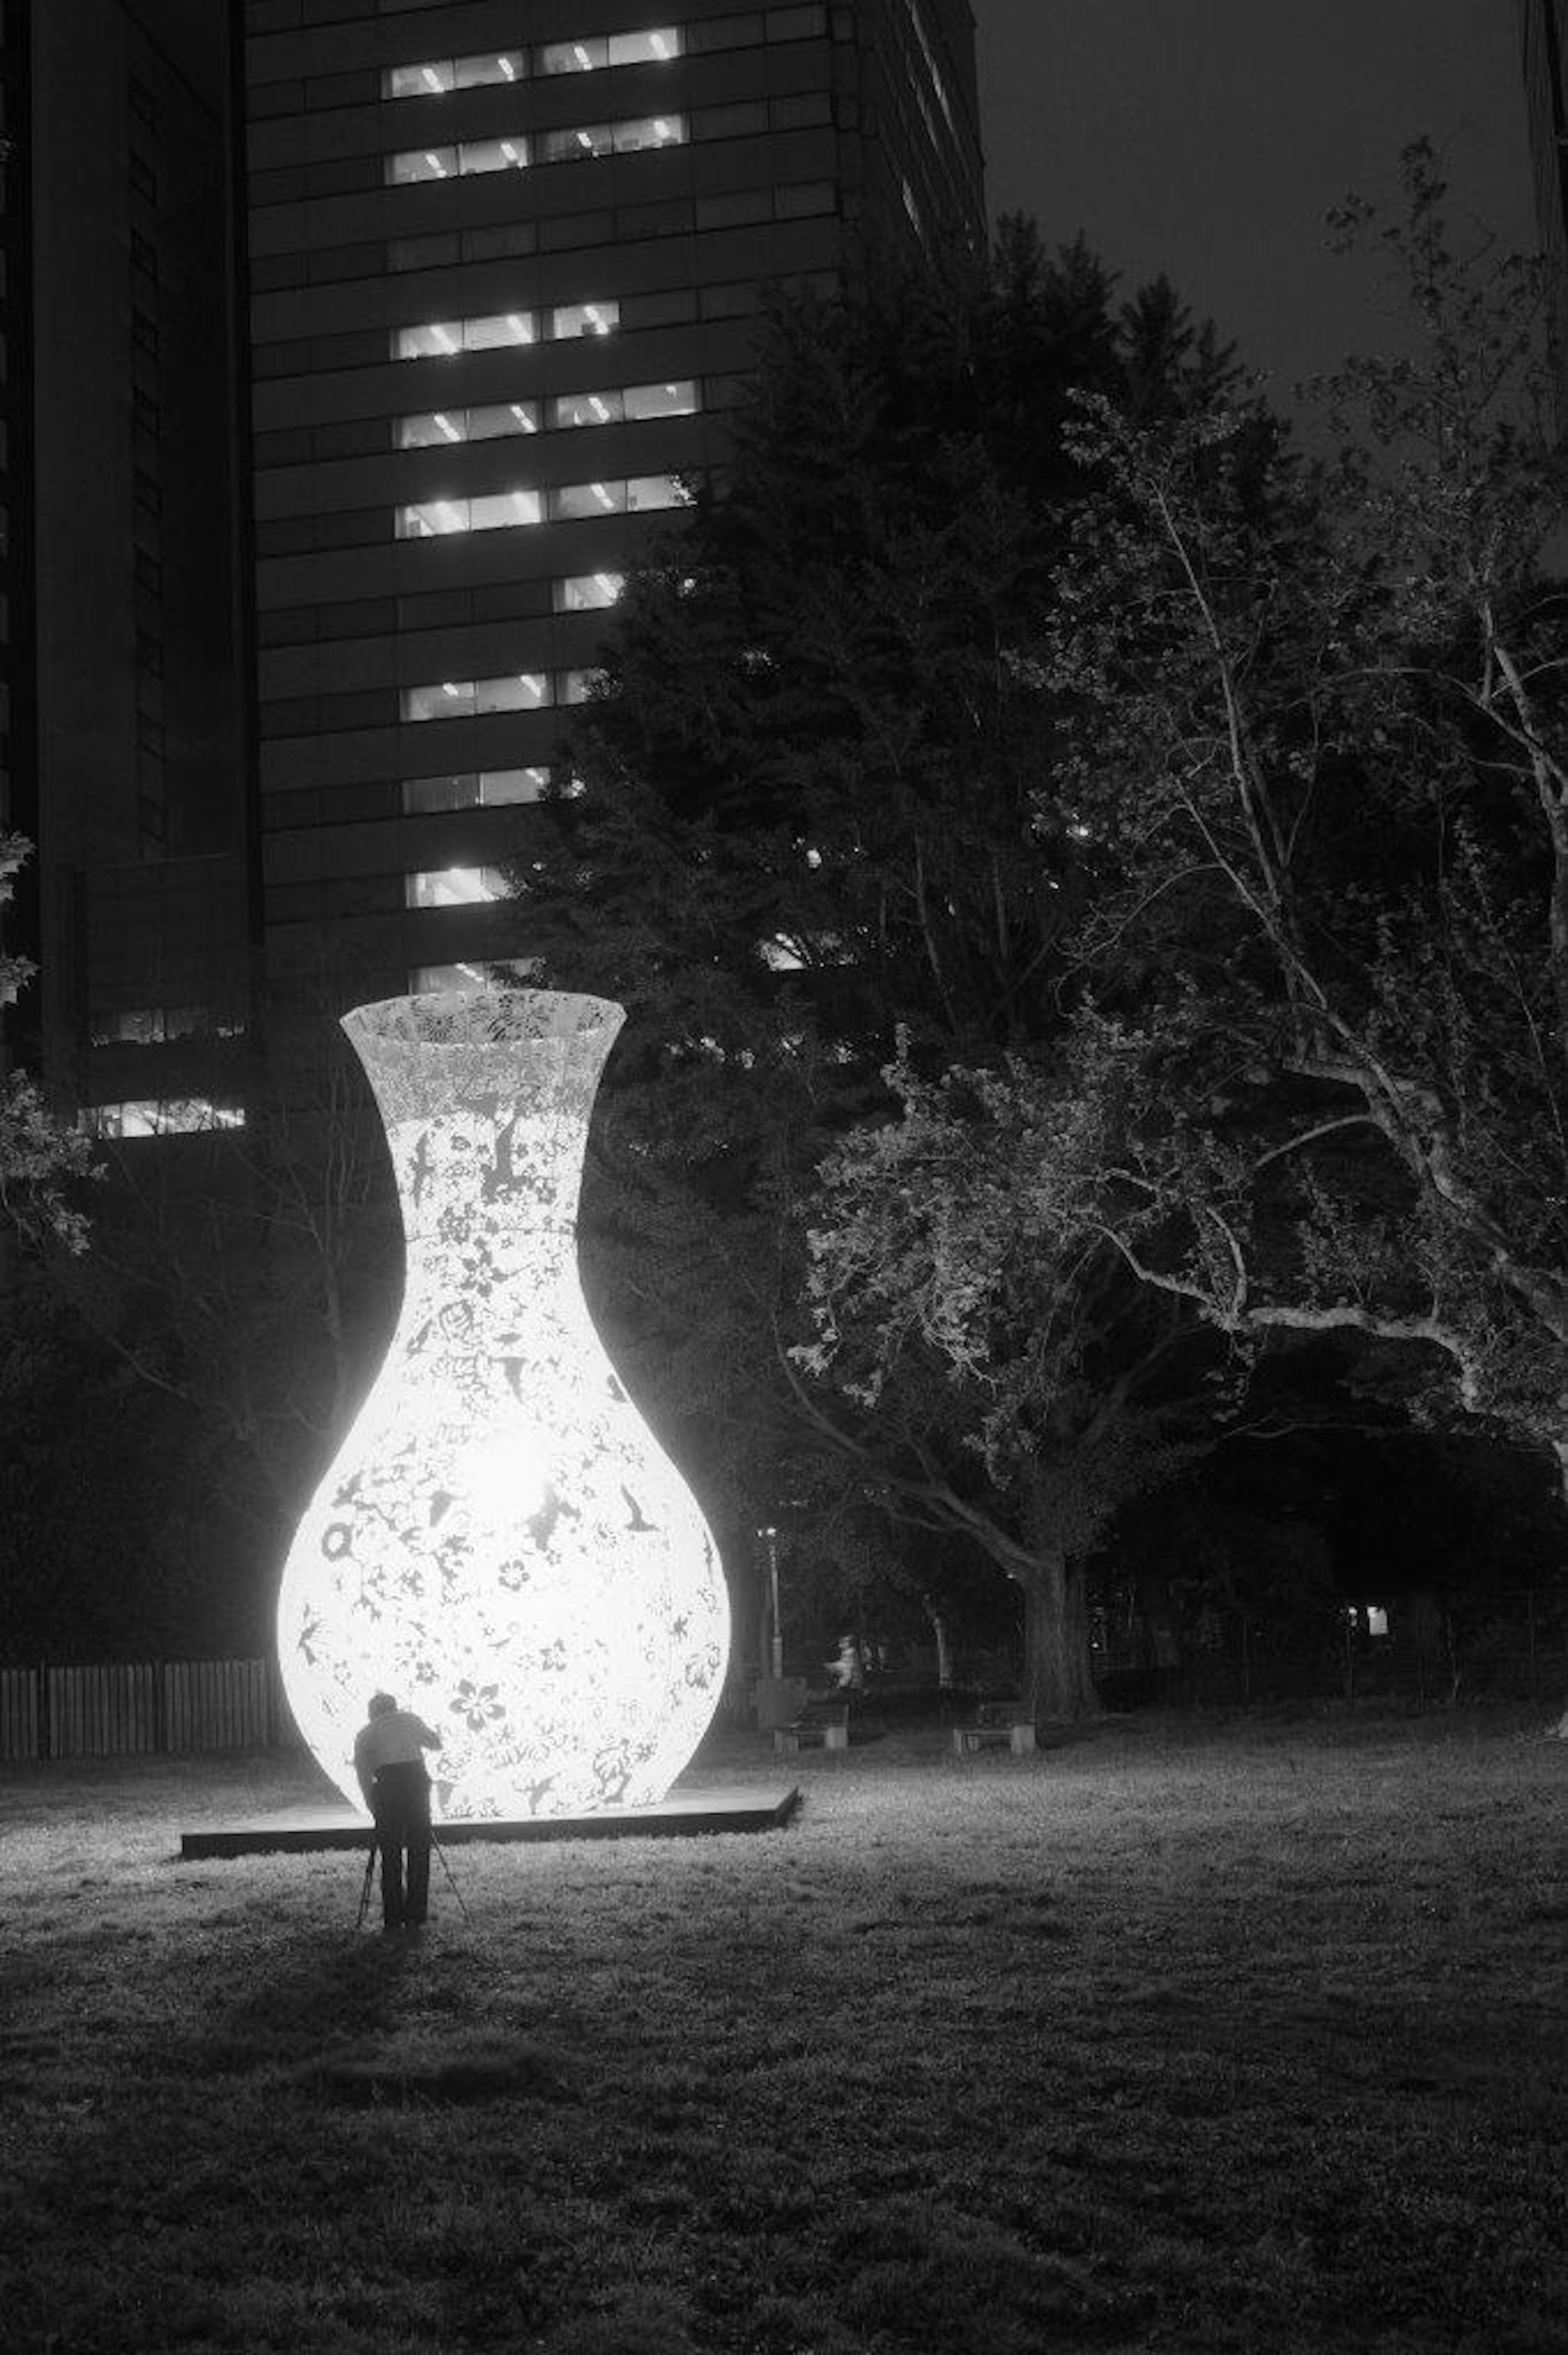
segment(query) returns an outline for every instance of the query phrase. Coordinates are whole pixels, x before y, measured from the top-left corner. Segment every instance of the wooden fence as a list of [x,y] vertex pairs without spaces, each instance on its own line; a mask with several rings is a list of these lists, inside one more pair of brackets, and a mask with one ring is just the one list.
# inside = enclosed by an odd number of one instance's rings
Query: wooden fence
[[76,1757],[207,1753],[269,1746],[295,1738],[273,1662],[258,1659],[0,1668],[0,1762]]

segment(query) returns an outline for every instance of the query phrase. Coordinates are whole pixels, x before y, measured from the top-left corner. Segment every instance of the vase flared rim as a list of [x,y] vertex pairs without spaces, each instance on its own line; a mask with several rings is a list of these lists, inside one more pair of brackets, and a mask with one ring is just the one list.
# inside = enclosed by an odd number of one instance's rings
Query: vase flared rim
[[341,1018],[344,1031],[367,1042],[475,1050],[619,1030],[625,1010],[616,1002],[584,994],[521,988],[428,992],[389,998],[356,1007]]

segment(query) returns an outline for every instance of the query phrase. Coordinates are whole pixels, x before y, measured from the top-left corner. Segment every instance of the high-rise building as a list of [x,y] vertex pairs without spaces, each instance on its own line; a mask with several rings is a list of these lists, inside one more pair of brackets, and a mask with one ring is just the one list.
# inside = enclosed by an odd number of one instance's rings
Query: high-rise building
[[1519,0],[1523,64],[1537,208],[1543,247],[1551,269],[1553,320],[1557,340],[1558,421],[1560,432],[1568,432],[1568,0]]
[[821,0],[737,9],[727,0],[242,0],[248,157],[261,908],[270,979],[334,1003],[444,983],[526,948],[525,927],[500,877],[531,804],[561,772],[563,719],[584,693],[624,570],[683,500],[683,484],[715,466],[771,289],[832,286],[879,251],[984,242],[972,16],[967,0]]
[[[137,1125],[153,1097],[209,1100],[217,1084],[212,1041],[236,1030],[244,987],[243,787],[235,544],[234,398],[225,26],[203,0],[5,0],[0,14],[3,206],[0,209],[0,493],[7,525],[0,555],[0,822],[35,842],[9,943],[37,960],[40,976],[13,1011],[12,1044],[67,1103],[103,1106],[106,1131]],[[191,1042],[172,1056],[146,1054],[183,1037]]]

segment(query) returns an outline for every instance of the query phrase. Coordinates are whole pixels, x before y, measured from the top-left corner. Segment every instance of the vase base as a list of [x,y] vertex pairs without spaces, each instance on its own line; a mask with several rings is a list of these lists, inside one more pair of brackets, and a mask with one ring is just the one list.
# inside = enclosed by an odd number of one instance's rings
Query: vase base
[[[603,1810],[576,1817],[436,1823],[436,1835],[444,1847],[632,1837],[690,1837],[715,1833],[771,1830],[787,1825],[800,1803],[799,1787],[717,1785],[708,1789],[672,1793],[657,1806]],[[182,1859],[236,1858],[254,1854],[366,1849],[370,1826],[345,1808],[300,1806],[252,1822],[181,1832],[179,1854]]]

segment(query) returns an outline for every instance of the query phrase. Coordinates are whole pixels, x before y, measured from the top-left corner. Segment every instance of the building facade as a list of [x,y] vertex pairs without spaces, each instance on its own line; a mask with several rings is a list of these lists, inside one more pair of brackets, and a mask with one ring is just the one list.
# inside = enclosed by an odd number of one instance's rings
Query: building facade
[[1522,57],[1537,211],[1543,250],[1551,270],[1553,324],[1557,343],[1557,400],[1559,433],[1568,432],[1568,0],[1519,0]]
[[5,110],[0,466],[7,528],[0,553],[0,653],[5,715],[0,743],[0,822],[35,843],[10,938],[40,969],[13,1012],[10,1050],[45,1073],[60,1103],[98,1108],[107,1134],[157,1099],[213,1095],[240,1011],[246,986],[244,808],[236,558],[227,52],[222,22],[197,0],[6,0],[0,15],[0,101]]
[[771,291],[788,285],[831,289],[877,251],[985,240],[971,16],[967,0],[830,0],[737,10],[724,0],[243,0],[258,719],[259,894],[270,986],[310,1007],[462,982],[489,960],[526,954],[525,926],[501,873],[526,835],[525,808],[562,777],[564,722],[584,695],[624,570],[715,464]]

